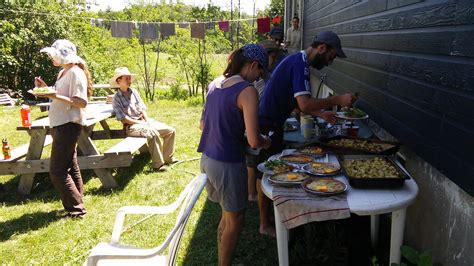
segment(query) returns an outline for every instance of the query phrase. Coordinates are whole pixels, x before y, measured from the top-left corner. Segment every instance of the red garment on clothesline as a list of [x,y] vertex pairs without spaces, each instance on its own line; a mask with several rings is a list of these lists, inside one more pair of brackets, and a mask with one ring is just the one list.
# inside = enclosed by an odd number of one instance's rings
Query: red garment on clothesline
[[224,32],[228,32],[229,30],[229,21],[220,21],[218,22],[219,28],[219,29],[223,31]]
[[257,21],[257,32],[260,33],[266,33],[270,31],[270,18],[268,17],[264,17],[266,18],[258,18]]
[[281,18],[278,14],[277,16],[273,17],[272,23],[273,25],[277,25],[281,24]]

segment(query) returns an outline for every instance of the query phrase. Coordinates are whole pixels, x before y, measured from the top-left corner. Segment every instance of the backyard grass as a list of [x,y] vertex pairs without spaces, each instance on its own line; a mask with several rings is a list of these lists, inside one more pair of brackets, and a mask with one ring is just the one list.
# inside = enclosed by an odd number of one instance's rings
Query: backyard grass
[[[85,184],[85,202],[88,213],[83,220],[64,219],[58,212],[62,206],[47,174],[36,175],[31,195],[21,195],[16,192],[20,176],[0,175],[0,184],[4,187],[0,191],[0,265],[79,265],[83,263],[91,248],[101,241],[109,242],[116,211],[119,207],[127,205],[161,205],[171,203],[193,177],[189,172],[199,174],[199,155],[196,150],[200,135],[198,124],[202,107],[192,106],[184,101],[161,100],[148,104],[149,116],[177,128],[176,150],[175,157],[180,160],[190,160],[179,164],[165,172],[159,173],[151,172],[150,159],[147,154],[136,155],[130,168],[118,168],[115,174],[119,185],[118,189],[102,190],[100,181],[91,170],[82,171]],[[212,265],[217,263],[216,230],[220,217],[220,207],[208,201],[206,192],[204,191],[194,209],[185,232],[179,253],[178,265]],[[247,211],[245,228],[239,242],[234,261],[245,265],[278,265],[276,240],[258,235],[258,210],[256,204],[252,204]],[[158,215],[131,228],[123,234],[122,242],[143,247],[152,247],[158,245],[171,227],[174,216],[164,219]],[[2,122],[0,129],[0,138],[7,138],[12,148],[28,142],[29,138],[26,132],[14,129],[20,122],[19,107],[0,107]],[[102,152],[119,140],[95,141],[95,143]],[[144,216],[133,216],[126,219],[126,227],[133,224]],[[47,114],[39,112],[39,108],[33,107],[32,112],[33,119]],[[119,127],[120,123],[114,122],[111,127]],[[45,149],[44,157],[48,157],[49,149]]]

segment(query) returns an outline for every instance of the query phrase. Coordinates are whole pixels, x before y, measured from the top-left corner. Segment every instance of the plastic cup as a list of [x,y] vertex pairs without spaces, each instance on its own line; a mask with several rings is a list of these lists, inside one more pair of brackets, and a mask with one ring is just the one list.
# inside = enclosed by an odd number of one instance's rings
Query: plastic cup
[[359,127],[357,126],[354,126],[347,128],[347,132],[349,136],[357,137],[358,135]]

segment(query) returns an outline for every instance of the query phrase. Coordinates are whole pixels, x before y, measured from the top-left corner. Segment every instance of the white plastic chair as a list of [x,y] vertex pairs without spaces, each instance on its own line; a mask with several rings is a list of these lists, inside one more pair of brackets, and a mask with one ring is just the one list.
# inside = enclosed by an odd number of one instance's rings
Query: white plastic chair
[[[205,185],[207,176],[204,174],[200,174],[191,181],[181,193],[176,201],[170,205],[157,207],[151,206],[125,206],[120,208],[117,213],[110,243],[101,242],[93,248],[85,263],[87,266],[96,265],[174,265],[176,260],[178,250],[181,238],[191,212]],[[119,240],[126,214],[166,214],[174,212],[181,205],[176,222],[169,234],[159,247],[148,249],[139,248],[132,246],[127,246],[119,244]],[[163,253],[169,245],[169,251],[167,255]]]

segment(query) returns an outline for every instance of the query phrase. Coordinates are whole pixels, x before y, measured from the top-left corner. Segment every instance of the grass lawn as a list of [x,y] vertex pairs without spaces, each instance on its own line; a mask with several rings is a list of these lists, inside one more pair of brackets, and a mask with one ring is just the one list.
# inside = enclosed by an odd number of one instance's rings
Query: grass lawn
[[[123,205],[163,205],[173,201],[193,176],[189,172],[196,174],[199,172],[199,155],[196,150],[200,135],[198,123],[202,107],[189,105],[182,101],[159,100],[149,104],[149,116],[173,126],[177,129],[176,151],[175,155],[178,160],[191,160],[180,164],[164,173],[151,172],[149,155],[136,155],[131,167],[118,169],[115,174],[119,184],[118,188],[110,191],[101,189],[101,183],[92,171],[86,170],[82,172],[85,184],[85,202],[88,213],[83,220],[63,219],[57,212],[62,206],[47,174],[36,175],[31,195],[24,196],[16,192],[20,176],[0,176],[0,182],[3,186],[0,196],[0,264],[13,265],[35,264],[44,265],[78,265],[83,263],[91,248],[101,241],[109,242],[116,210]],[[205,190],[194,209],[188,224],[179,253],[178,265],[203,265],[216,264],[217,259],[216,238],[216,230],[220,217],[220,207],[208,201]],[[246,217],[246,226],[239,242],[234,262],[249,265],[278,265],[276,246],[276,240],[258,235],[258,208],[254,203],[248,210]],[[143,247],[158,246],[172,225],[174,217],[165,219],[158,216],[132,227],[123,234],[122,242]],[[0,129],[0,136],[9,140],[10,147],[14,148],[27,142],[29,138],[26,132],[14,130],[20,122],[19,107],[0,107],[3,125]],[[104,151],[119,140],[95,141],[100,151]],[[144,216],[133,216],[126,219],[126,227],[132,225]],[[32,113],[34,118],[46,115],[33,106]],[[50,150],[46,148],[43,154],[47,158]],[[120,127],[120,123],[114,122],[111,127]]]

